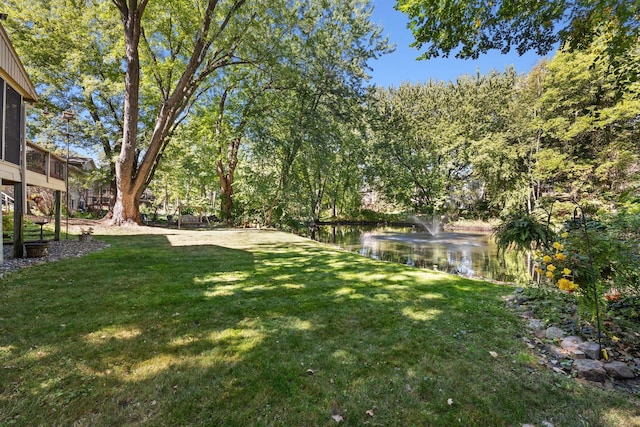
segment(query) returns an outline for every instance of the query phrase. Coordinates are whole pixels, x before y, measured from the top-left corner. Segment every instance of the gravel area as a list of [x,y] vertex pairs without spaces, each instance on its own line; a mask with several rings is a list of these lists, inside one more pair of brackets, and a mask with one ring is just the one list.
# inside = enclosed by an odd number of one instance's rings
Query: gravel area
[[27,266],[60,260],[60,259],[72,257],[79,257],[95,251],[100,250],[110,245],[104,242],[93,240],[89,242],[81,242],[77,240],[64,240],[60,241],[51,241],[47,256],[35,258],[13,258],[13,245],[4,245],[4,261],[0,266],[0,279],[4,277],[7,272],[14,271]]

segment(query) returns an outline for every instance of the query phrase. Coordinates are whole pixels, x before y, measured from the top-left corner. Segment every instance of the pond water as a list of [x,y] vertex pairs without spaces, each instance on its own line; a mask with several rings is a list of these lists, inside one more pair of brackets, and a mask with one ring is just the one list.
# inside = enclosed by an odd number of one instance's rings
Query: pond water
[[504,282],[525,282],[529,276],[526,261],[523,256],[514,253],[500,254],[490,233],[470,231],[442,231],[435,234],[412,227],[400,227],[386,226],[382,227],[364,226],[321,226],[317,236],[318,240],[371,258],[395,262],[417,267],[437,270],[468,277],[485,279]]

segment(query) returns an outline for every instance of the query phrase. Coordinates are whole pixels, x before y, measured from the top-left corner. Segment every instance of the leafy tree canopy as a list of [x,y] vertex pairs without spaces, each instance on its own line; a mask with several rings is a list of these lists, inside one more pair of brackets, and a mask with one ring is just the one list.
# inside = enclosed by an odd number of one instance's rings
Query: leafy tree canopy
[[427,49],[419,58],[427,59],[441,55],[447,57],[453,51],[458,58],[475,58],[492,49],[505,53],[514,48],[521,54],[532,49],[541,55],[550,52],[557,42],[567,43],[572,49],[581,49],[589,45],[602,31],[616,29],[616,34],[610,45],[610,56],[626,50],[640,33],[640,2],[636,0],[578,0],[574,1],[558,0],[547,1],[501,0],[491,1],[453,0],[397,0],[395,8],[410,17],[409,26],[415,37],[414,47],[421,48],[426,45]]

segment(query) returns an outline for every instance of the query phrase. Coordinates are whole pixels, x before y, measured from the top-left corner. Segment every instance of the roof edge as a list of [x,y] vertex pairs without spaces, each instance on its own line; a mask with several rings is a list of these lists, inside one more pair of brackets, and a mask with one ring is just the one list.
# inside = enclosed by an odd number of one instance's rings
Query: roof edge
[[8,76],[12,86],[14,86],[21,90],[23,99],[28,102],[34,103],[38,101],[37,93],[35,87],[28,74],[23,64],[2,24],[0,22],[0,38],[3,39],[15,60],[24,79],[28,86],[26,88],[19,84],[9,75]]

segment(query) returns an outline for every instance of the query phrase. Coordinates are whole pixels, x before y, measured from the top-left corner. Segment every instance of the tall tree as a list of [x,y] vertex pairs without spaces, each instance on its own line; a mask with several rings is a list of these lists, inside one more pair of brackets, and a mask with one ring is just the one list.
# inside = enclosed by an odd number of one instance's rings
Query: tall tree
[[[191,10],[192,2],[177,1],[167,4],[153,3],[154,9],[149,11],[150,21],[142,20],[150,0],[112,0],[120,14],[124,31],[125,57],[125,90],[123,112],[123,128],[122,145],[116,163],[116,182],[118,191],[113,212],[113,223],[119,225],[129,222],[139,223],[139,200],[162,156],[162,150],[168,141],[167,137],[175,128],[199,87],[205,79],[219,68],[243,61],[234,56],[239,40],[251,29],[253,18],[250,14],[243,17],[239,12],[246,0],[233,0],[229,2],[220,2],[213,0],[197,5],[196,14]],[[140,106],[140,70],[148,67],[156,82],[156,96],[159,102],[153,127],[146,142],[143,154],[138,133]],[[146,63],[141,62],[140,48],[144,51]],[[173,16],[181,16],[177,23]]]
[[[630,82],[621,89],[603,54],[608,44],[607,38],[603,36],[595,40],[587,50],[571,52],[563,49],[546,65],[543,81],[544,90],[538,104],[542,113],[540,126],[544,133],[543,149],[536,169],[549,187],[553,181],[555,190],[571,194],[573,198],[591,197],[595,194],[618,194],[638,184],[636,179],[640,150],[636,141],[639,133],[638,120],[640,116],[640,81]],[[636,47],[618,59],[622,67],[636,67],[640,58],[640,49]]]
[[[296,43],[298,52],[284,52],[283,61],[299,69],[305,69],[307,58],[323,61],[344,79],[352,79],[352,84],[365,78],[366,61],[378,54],[379,30],[368,21],[371,8],[366,1],[354,0],[349,2],[277,1],[247,4],[246,0],[173,0],[162,2],[155,0],[95,0],[70,4],[62,0],[25,2],[2,0],[18,12],[12,28],[22,36],[20,46],[24,52],[40,52],[29,63],[31,69],[42,71],[36,82],[49,93],[48,102],[64,110],[73,101],[82,119],[91,119],[98,129],[106,158],[113,162],[117,194],[112,220],[114,224],[139,223],[139,197],[154,175],[172,133],[181,122],[212,76],[228,66],[255,62],[258,58],[243,56],[248,52],[272,49],[270,42],[282,38],[298,37],[308,44],[307,50]],[[297,28],[287,32],[278,23],[283,11],[289,11],[288,24],[296,22]],[[60,64],[60,68],[48,67],[50,63]],[[64,75],[63,85],[56,76]],[[338,53],[330,58],[331,49]]]
[[361,119],[352,108],[353,103],[358,101],[363,92],[362,85],[367,76],[368,66],[366,62],[388,50],[387,41],[380,37],[381,29],[370,21],[372,8],[368,3],[359,0],[315,2],[306,0],[298,2],[296,12],[299,21],[289,44],[292,51],[286,64],[289,71],[287,80],[282,90],[271,92],[267,101],[275,115],[262,118],[260,125],[254,129],[255,152],[269,153],[278,169],[265,221],[268,225],[272,222],[276,211],[282,211],[280,204],[286,193],[295,194],[299,192],[299,182],[290,178],[299,156],[307,155],[308,161],[317,162],[318,158],[309,153],[323,153],[319,147],[333,141],[337,124]]
[[[243,42],[256,42],[252,39],[259,21],[256,17],[267,13],[267,7],[259,4],[245,5],[245,0],[173,0],[161,3],[154,0],[99,0],[70,4],[61,0],[31,2],[11,2],[22,14],[18,14],[14,26],[20,36],[20,48],[29,53],[35,45],[38,55],[25,55],[31,69],[37,69],[35,81],[46,91],[50,91],[49,101],[64,108],[70,104],[64,99],[73,98],[82,117],[91,117],[95,124],[109,130],[101,135],[106,156],[113,161],[117,191],[112,220],[115,225],[139,222],[139,199],[151,179],[164,151],[170,134],[183,119],[191,103],[197,98],[198,90],[211,74],[224,67],[246,61],[234,54]],[[63,84],[59,84],[55,75],[62,76]],[[46,73],[50,73],[45,79],[37,78]],[[55,62],[59,67],[50,67]]]

